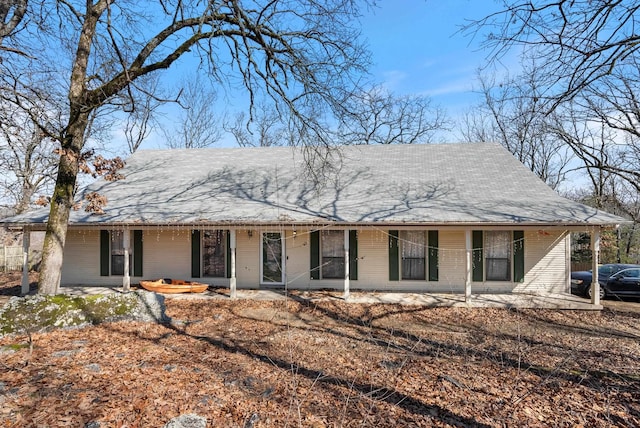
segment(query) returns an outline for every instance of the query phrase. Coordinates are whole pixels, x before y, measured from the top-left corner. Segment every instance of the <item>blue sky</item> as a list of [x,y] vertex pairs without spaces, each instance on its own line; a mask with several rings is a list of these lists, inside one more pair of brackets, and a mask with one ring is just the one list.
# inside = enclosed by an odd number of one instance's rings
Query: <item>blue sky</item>
[[479,49],[480,37],[473,39],[457,32],[467,19],[479,19],[499,9],[499,4],[491,0],[384,0],[379,3],[379,7],[366,14],[363,20],[363,36],[367,39],[372,52],[374,65],[371,70],[376,81],[383,83],[387,88],[398,95],[413,94],[427,95],[436,103],[446,108],[449,115],[454,117],[470,107],[479,97],[471,91],[475,85],[476,70],[486,63],[487,52]]
[[[495,0],[381,0],[375,8],[361,11],[365,14],[361,20],[363,38],[371,50],[373,63],[370,71],[375,82],[381,84],[397,96],[416,94],[429,96],[434,104],[444,108],[454,127],[456,119],[478,102],[480,96],[472,91],[476,84],[476,70],[486,63],[488,53],[480,49],[481,37],[472,38],[459,32],[461,26],[471,19],[479,19],[498,10],[500,5]],[[146,148],[163,147],[165,138],[159,134],[150,136],[142,147]],[[450,132],[442,132],[440,138],[446,141],[455,141],[457,134],[454,129]],[[228,134],[216,146],[235,146],[235,140]],[[224,97],[224,92],[219,92],[219,102],[223,108],[229,106],[229,99]]]

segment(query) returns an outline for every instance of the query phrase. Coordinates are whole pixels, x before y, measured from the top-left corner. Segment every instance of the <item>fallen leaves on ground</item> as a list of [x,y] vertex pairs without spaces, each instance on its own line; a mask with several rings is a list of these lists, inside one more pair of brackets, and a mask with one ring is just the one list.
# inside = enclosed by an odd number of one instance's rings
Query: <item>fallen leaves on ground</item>
[[164,325],[136,322],[111,323],[82,329],[33,334],[33,351],[29,350],[26,337],[14,336],[0,341],[0,426],[82,426],[95,421],[102,427],[160,427],[179,414],[196,413],[207,418],[210,427],[356,427],[437,426],[446,427],[559,426],[640,426],[640,313],[605,310],[601,312],[533,310],[434,308],[416,306],[351,304],[340,300],[310,301],[295,295],[285,301],[167,299],[167,310],[174,322]]

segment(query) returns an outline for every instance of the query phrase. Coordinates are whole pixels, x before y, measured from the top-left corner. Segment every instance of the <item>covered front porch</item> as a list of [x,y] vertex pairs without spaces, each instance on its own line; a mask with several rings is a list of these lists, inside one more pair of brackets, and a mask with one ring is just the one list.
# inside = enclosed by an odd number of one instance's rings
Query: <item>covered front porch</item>
[[[604,307],[600,303],[594,304],[587,299],[569,294],[537,295],[518,293],[488,294],[472,294],[468,296],[454,293],[417,293],[399,292],[353,291],[345,298],[343,293],[336,291],[309,291],[278,289],[236,290],[235,297],[231,297],[229,288],[211,288],[204,293],[192,294],[167,294],[164,298],[177,299],[228,300],[233,298],[243,300],[291,300],[311,302],[333,300],[345,301],[355,304],[388,304],[413,305],[427,307],[488,308],[525,309],[590,310],[600,310]],[[65,286],[60,289],[64,294],[79,295],[86,295],[117,292],[123,292],[122,287],[99,287]]]
[[[356,284],[351,278],[348,260],[351,248],[351,234],[347,228],[343,230],[345,268],[344,279],[332,284],[332,291],[324,292],[326,288],[320,284],[316,288],[289,283],[289,278],[299,278],[310,271],[310,267],[301,262],[297,267],[293,255],[298,254],[298,261],[308,261],[308,256],[300,252],[281,258],[288,261],[287,265],[295,267],[289,275],[282,273],[283,279],[281,284],[276,288],[257,286],[261,290],[253,290],[251,284],[259,284],[252,276],[241,288],[236,286],[238,239],[243,240],[245,249],[243,253],[243,273],[262,264],[257,258],[260,242],[265,242],[252,235],[252,229],[232,229],[227,232],[228,265],[228,279],[210,287],[215,292],[209,292],[203,297],[234,298],[262,298],[290,296],[293,288],[297,297],[309,292],[315,300],[321,296],[365,303],[384,303],[417,304],[429,306],[493,307],[579,309],[601,309],[598,289],[597,266],[599,261],[600,227],[591,227],[594,279],[592,286],[594,290],[592,302],[568,294],[569,276],[567,245],[560,247],[561,251],[546,255],[545,264],[538,259],[528,265],[537,266],[538,271],[528,279],[530,284],[545,283],[544,273],[559,259],[566,260],[564,274],[567,293],[562,290],[541,292],[535,292],[536,287],[508,290],[477,286],[472,275],[475,249],[471,228],[460,231],[441,230],[441,241],[449,242],[458,239],[457,249],[452,250],[445,246],[439,248],[442,265],[440,284],[444,276],[451,283],[439,289],[436,282],[432,290],[401,289],[408,283],[396,282],[398,289],[373,286],[371,282],[376,276],[365,277],[362,273],[366,269],[361,269],[361,279]],[[77,292],[81,294],[93,290],[114,290],[127,291],[138,281],[129,275],[129,251],[133,246],[126,226],[120,233],[123,239],[124,276],[109,278],[110,284],[92,284],[100,287],[87,287],[91,282],[74,282],[80,286],[63,287],[62,292]],[[391,233],[375,229],[375,235],[363,228],[358,231],[361,244],[366,244],[360,252],[361,268],[367,266],[385,270],[386,252],[379,252],[382,256],[375,259],[376,254],[371,251],[374,245],[384,248]],[[194,249],[193,232],[187,228],[178,233],[174,231],[150,233],[153,245],[147,248],[144,254],[164,254],[176,244],[182,235],[184,247]],[[534,230],[524,233],[530,244],[527,248],[532,249],[534,243],[544,249],[561,241],[566,234],[566,228],[557,232]],[[281,241],[288,240],[299,248],[308,248],[311,241],[307,234],[293,229],[281,231]],[[91,240],[90,231],[82,230],[74,233],[79,255],[93,254],[84,247],[97,239]],[[23,295],[28,293],[28,269],[29,261],[25,252],[22,287]],[[29,243],[29,229],[25,226],[24,243],[26,248]],[[169,261],[164,257],[156,257],[163,268]],[[90,263],[72,263],[77,268]],[[81,275],[78,279],[90,277]],[[456,264],[446,264],[453,260]]]

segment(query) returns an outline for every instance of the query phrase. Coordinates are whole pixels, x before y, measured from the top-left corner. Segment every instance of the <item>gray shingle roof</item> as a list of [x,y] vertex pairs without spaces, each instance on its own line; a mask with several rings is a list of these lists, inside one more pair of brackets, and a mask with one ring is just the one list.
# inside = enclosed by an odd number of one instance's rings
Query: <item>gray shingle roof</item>
[[[85,188],[85,192],[96,191],[106,196],[108,200],[104,215],[89,214],[82,210],[71,212],[70,224],[178,224],[223,223],[249,224],[254,223],[305,223],[326,222],[394,224],[398,223],[439,225],[452,223],[474,225],[482,224],[503,225],[523,224],[542,225],[608,225],[623,222],[621,218],[560,197],[498,144],[460,144],[357,146],[341,147],[339,154],[341,162],[317,184],[306,174],[304,156],[300,150],[286,147],[256,148],[221,148],[178,150],[148,150],[138,152],[131,157],[122,171],[126,179],[114,182],[99,180]],[[46,222],[46,212],[41,211],[8,219],[13,224]]]

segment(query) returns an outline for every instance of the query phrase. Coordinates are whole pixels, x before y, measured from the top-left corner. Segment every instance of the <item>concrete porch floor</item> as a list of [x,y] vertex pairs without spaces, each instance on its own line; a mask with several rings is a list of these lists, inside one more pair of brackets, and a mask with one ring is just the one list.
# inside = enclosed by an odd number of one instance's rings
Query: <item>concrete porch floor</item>
[[[583,298],[569,294],[557,294],[544,296],[525,294],[473,294],[467,303],[463,294],[435,293],[374,292],[366,291],[352,291],[346,301],[340,291],[314,291],[271,289],[261,289],[259,290],[237,290],[237,299],[264,300],[283,300],[287,299],[311,301],[332,300],[342,300],[352,303],[418,305],[428,307],[502,308],[517,308],[522,309],[531,308],[567,310],[601,310],[603,305],[592,305],[588,299]],[[223,288],[214,288],[198,294],[164,294],[166,299],[199,299],[230,300],[229,289]],[[123,292],[121,287],[100,287],[66,286],[60,290],[64,293],[74,295],[86,295],[113,292]]]

